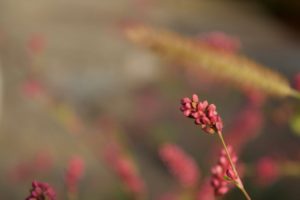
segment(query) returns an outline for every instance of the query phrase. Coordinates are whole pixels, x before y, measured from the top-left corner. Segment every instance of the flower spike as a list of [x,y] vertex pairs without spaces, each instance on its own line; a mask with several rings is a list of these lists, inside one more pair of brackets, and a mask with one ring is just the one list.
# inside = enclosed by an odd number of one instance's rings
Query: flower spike
[[186,117],[192,118],[195,120],[195,124],[200,125],[203,130],[208,133],[212,134],[216,132],[222,132],[223,127],[223,123],[221,118],[218,114],[216,110],[216,106],[213,104],[209,104],[206,100],[204,101],[200,101],[198,95],[194,94],[193,94],[191,99],[187,97],[183,98],[181,101],[181,105],[180,109]]

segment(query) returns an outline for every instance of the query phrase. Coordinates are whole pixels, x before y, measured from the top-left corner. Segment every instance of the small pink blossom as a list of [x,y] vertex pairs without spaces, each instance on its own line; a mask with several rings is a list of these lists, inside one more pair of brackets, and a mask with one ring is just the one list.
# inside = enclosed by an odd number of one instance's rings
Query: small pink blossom
[[[229,191],[230,187],[230,181],[236,181],[238,178],[235,174],[231,166],[226,154],[225,150],[222,150],[217,164],[211,168],[212,177],[211,178],[211,183],[214,189],[215,196],[216,195],[223,195],[227,193]],[[231,156],[233,164],[236,165],[238,157],[235,154],[231,146],[228,146],[228,151]]]
[[84,162],[80,157],[76,156],[70,159],[66,170],[65,177],[65,183],[69,192],[74,193],[76,193],[78,188],[78,184],[83,175],[84,171]]
[[256,176],[258,183],[262,185],[267,185],[272,183],[278,178],[279,174],[279,170],[278,163],[273,159],[269,157],[264,157],[260,159],[259,159],[257,163],[255,168]]
[[54,190],[49,184],[36,181],[33,181],[32,184],[32,188],[30,192],[30,195],[25,199],[28,200],[56,200],[56,194]]
[[171,172],[178,180],[184,187],[192,187],[196,186],[198,180],[200,175],[198,167],[195,161],[180,148],[176,145],[172,144],[165,144],[160,148],[159,153],[161,158],[165,163],[167,165]]
[[216,110],[216,106],[214,104],[210,104],[206,101],[199,101],[199,97],[195,94],[193,94],[191,99],[187,97],[183,98],[181,101],[181,105],[180,109],[186,117],[192,118],[195,120],[195,124],[200,125],[202,129],[206,132],[211,134],[215,132],[222,132],[223,127],[223,123],[221,118],[218,114]]

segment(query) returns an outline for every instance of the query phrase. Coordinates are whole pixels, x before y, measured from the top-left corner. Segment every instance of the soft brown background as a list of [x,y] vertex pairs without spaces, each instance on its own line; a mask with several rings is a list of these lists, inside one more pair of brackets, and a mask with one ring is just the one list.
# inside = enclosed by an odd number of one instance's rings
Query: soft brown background
[[[157,57],[146,51],[139,49],[123,38],[120,32],[120,23],[126,20],[136,20],[150,25],[166,27],[185,34],[194,36],[203,32],[220,31],[239,37],[242,42],[243,52],[258,61],[280,71],[290,79],[299,69],[300,49],[298,35],[289,28],[282,22],[277,21],[260,6],[249,1],[199,0],[101,0],[62,0],[30,0],[26,1],[14,0],[0,0],[0,53],[1,73],[3,82],[0,145],[0,199],[22,199],[27,195],[31,179],[14,185],[7,180],[7,170],[20,160],[29,159],[37,152],[47,148],[55,157],[55,168],[50,175],[40,176],[43,180],[55,183],[57,188],[63,188],[63,184],[61,179],[66,161],[70,155],[77,154],[83,155],[87,163],[87,172],[82,185],[82,199],[112,199],[116,178],[110,174],[100,161],[85,147],[80,148],[75,144],[79,141],[72,136],[46,112],[46,108],[23,96],[20,90],[20,86],[26,77],[27,67],[29,63],[26,48],[27,39],[33,34],[39,33],[45,36],[47,45],[41,61],[41,72],[38,77],[61,98],[75,107],[80,114],[88,122],[98,115],[110,113],[118,117],[120,121],[127,121],[131,119],[130,110],[132,95],[141,89],[154,86],[154,92],[165,79],[169,79],[167,70]],[[150,197],[152,198],[167,188],[172,179],[150,158],[143,151],[139,151],[137,156],[141,165],[142,171],[150,188]],[[165,84],[159,92],[167,92],[176,87],[175,80],[170,80],[171,84]],[[140,141],[135,138],[133,142]],[[177,99],[172,104],[176,105]],[[193,152],[195,156],[199,153]]]

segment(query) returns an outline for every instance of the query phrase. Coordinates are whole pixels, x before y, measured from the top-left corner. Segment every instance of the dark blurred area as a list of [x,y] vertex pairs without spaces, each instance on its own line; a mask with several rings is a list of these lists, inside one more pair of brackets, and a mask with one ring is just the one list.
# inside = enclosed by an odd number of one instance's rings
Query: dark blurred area
[[260,4],[264,7],[264,8],[284,24],[294,30],[299,34],[300,20],[300,11],[299,13],[300,7],[300,2],[296,0],[286,0],[288,1],[280,0],[260,0],[256,2]]

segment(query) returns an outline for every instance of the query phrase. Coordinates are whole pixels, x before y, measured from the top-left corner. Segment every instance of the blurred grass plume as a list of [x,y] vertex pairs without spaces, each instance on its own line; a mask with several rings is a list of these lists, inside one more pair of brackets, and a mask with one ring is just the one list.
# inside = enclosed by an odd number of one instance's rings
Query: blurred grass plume
[[218,51],[208,45],[204,42],[202,43],[191,38],[184,37],[176,33],[167,30],[148,27],[143,25],[133,25],[125,26],[124,31],[127,38],[131,41],[155,52],[162,57],[170,61],[179,63],[185,66],[197,68],[202,72],[208,73],[221,80],[227,80],[233,83],[240,88],[249,87],[273,96],[282,97],[292,96],[300,99],[300,93],[290,87],[288,80],[280,74],[242,55],[230,52]]

